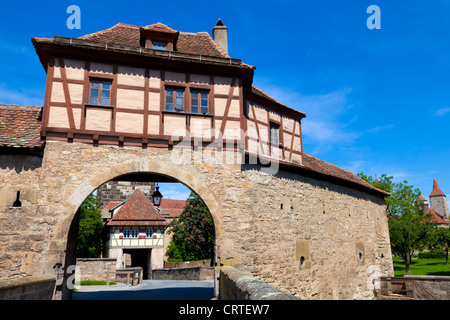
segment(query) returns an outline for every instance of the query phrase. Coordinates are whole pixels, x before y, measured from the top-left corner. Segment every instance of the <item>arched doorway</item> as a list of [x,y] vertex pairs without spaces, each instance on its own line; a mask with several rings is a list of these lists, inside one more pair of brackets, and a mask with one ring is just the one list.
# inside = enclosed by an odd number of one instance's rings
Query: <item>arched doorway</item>
[[[154,267],[154,261],[156,257],[161,258],[161,250],[157,251],[156,247],[140,247],[133,246],[119,248],[120,255],[115,255],[114,258],[117,258],[118,263],[124,262],[123,267],[129,266],[132,267],[139,266],[144,269],[144,279],[148,279]],[[196,194],[204,203],[208,208],[212,219],[215,239],[216,229],[216,220],[213,215],[207,204],[196,191],[181,181],[173,177],[164,174],[160,174],[152,172],[133,172],[120,175],[108,181],[121,182],[129,182],[129,181],[150,183],[175,184],[180,185]],[[76,252],[80,215],[80,207],[73,218],[68,231],[67,241],[67,245],[65,253],[65,258],[64,271],[69,266],[77,265],[77,256]],[[130,237],[130,232],[143,232],[155,237],[157,233],[162,231],[162,229],[150,228],[143,230],[141,226],[131,226],[121,229],[122,235],[125,231],[127,237]],[[62,299],[70,299],[72,290],[66,286],[71,275],[65,271],[62,289]],[[214,245],[213,254],[211,258],[212,265],[215,265],[216,250]],[[105,247],[103,253],[107,258],[112,253],[108,251],[109,247]],[[110,229],[105,232],[108,238],[105,244],[107,244],[111,236]],[[125,256],[132,259],[127,266]],[[154,234],[148,233],[150,229],[156,232]],[[167,239],[164,248],[164,254],[167,247]],[[132,237],[140,237],[136,234],[132,233]],[[214,280],[214,286],[216,285]],[[115,230],[118,231],[117,227]]]

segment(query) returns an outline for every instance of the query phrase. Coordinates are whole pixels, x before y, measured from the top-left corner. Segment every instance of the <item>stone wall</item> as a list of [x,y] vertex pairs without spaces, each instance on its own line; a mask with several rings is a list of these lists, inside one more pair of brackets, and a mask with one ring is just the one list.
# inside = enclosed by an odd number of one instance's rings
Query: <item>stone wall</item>
[[305,299],[373,299],[372,278],[376,275],[393,276],[393,270],[384,199],[353,189],[291,172],[279,171],[275,174],[268,174],[261,171],[259,166],[240,163],[241,157],[224,152],[181,152],[175,149],[123,147],[47,141],[45,152],[40,165],[30,166],[26,169],[14,159],[6,159],[10,164],[2,164],[0,175],[2,188],[32,190],[35,195],[27,208],[0,207],[0,235],[2,242],[0,256],[5,257],[0,263],[0,278],[39,274],[54,275],[64,262],[68,233],[75,213],[86,197],[102,184],[119,176],[131,173],[156,173],[176,179],[189,187],[203,199],[212,214],[215,228],[217,265],[232,266],[254,275],[270,285]]
[[296,300],[300,299],[290,294],[282,291],[269,285],[248,273],[243,272],[231,267],[223,267],[220,269],[219,286],[219,300]]
[[56,279],[50,276],[29,276],[27,277],[17,278],[10,280],[0,280],[0,300],[52,300],[54,295]]
[[152,280],[214,280],[214,267],[202,267],[196,266],[198,267],[169,268],[152,270]]
[[[0,274],[0,279],[9,279],[42,273],[36,272],[28,272],[24,269],[31,265],[38,271],[45,263],[40,259],[42,251],[47,249],[52,238],[57,220],[57,212],[51,212],[44,202],[39,201],[40,175],[42,171],[42,158],[38,156],[18,155],[0,155]],[[12,207],[20,190],[21,207]],[[52,267],[58,262],[62,263],[62,257],[58,257],[58,260],[53,263]]]
[[[428,276],[406,275],[404,278],[407,280],[406,285],[407,295],[410,297],[414,297],[414,292],[416,289],[416,293],[422,300],[450,300],[450,276]],[[412,280],[417,284],[414,289]]]
[[100,280],[107,281],[107,272],[114,272],[116,269],[116,260],[118,259],[112,258],[78,258],[76,264],[80,271],[79,278],[80,281],[89,280]]

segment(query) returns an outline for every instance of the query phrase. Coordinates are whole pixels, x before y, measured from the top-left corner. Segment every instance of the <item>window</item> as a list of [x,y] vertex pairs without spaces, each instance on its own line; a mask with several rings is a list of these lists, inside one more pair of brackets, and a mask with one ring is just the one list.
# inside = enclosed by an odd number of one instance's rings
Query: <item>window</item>
[[270,123],[270,140],[271,144],[279,146],[279,125],[274,123]]
[[184,90],[182,89],[175,89],[167,88],[166,91],[166,111],[174,111],[182,112],[184,109]]
[[196,113],[207,114],[208,112],[208,92],[196,91],[191,91],[191,113]]
[[126,238],[138,238],[139,233],[138,230],[133,229],[129,230],[131,229],[127,229],[123,231],[123,237]]
[[147,229],[146,232],[146,237],[148,238],[152,238],[153,234],[153,230],[151,229]]
[[111,81],[103,80],[91,80],[90,91],[90,101],[89,99],[90,104],[95,105],[109,106],[110,104],[111,92]]
[[153,49],[157,50],[161,50],[165,51],[166,49],[166,44],[165,42],[161,42],[153,41]]

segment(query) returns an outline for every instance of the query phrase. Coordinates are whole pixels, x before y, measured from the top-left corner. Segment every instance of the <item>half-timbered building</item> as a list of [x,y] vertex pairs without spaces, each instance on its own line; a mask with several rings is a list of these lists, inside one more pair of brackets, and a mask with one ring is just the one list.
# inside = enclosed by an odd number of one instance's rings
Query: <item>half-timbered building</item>
[[[176,31],[161,23],[140,27],[120,23],[110,28],[75,39],[61,37],[32,39],[42,64],[48,74],[41,132],[41,136],[47,140],[57,140],[126,146],[157,147],[172,147],[181,141],[194,147],[211,147],[244,150],[248,153],[277,158],[288,163],[302,164],[301,120],[305,115],[280,103],[251,85],[255,68],[229,56],[226,41],[222,49],[207,32],[192,33]],[[212,32],[221,42],[226,39],[226,28],[220,20]]]

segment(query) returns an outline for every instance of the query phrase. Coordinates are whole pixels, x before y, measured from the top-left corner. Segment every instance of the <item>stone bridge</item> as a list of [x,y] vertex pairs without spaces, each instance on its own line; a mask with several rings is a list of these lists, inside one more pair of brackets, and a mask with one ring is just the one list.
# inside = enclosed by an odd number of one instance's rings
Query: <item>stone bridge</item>
[[47,76],[44,107],[0,105],[0,280],[42,275],[58,277],[60,284],[66,267],[74,264],[79,207],[86,197],[110,179],[180,182],[198,194],[209,208],[215,225],[215,262],[217,267],[228,265],[252,274],[271,285],[302,298],[313,299],[373,299],[373,280],[380,275],[393,276],[393,268],[384,198],[387,194],[365,182],[350,172],[305,153],[302,144],[301,122],[305,114],[284,105],[252,85],[255,68],[229,56],[226,41],[226,28],[220,20],[213,30],[213,39],[206,32],[184,33],[159,23],[143,27],[119,24],[105,30],[78,38],[33,38],[32,41]]
[[[165,149],[106,146],[93,146],[88,144],[47,141],[43,156],[25,155],[1,155],[1,249],[0,274],[2,278],[44,274],[58,276],[63,268],[74,263],[74,249],[77,245],[70,242],[73,223],[77,210],[86,197],[102,184],[112,179],[151,174],[183,183],[197,193],[207,205],[213,217],[215,228],[217,265],[229,265],[252,273],[270,284],[304,298],[370,298],[372,293],[367,283],[376,271],[382,274],[391,274],[392,264],[383,198],[354,188],[327,181],[311,168],[296,172],[281,169],[275,174],[264,173],[259,165],[238,162],[231,164],[217,163],[217,155],[202,154],[202,163],[172,161],[173,152]],[[21,207],[13,207],[19,190]]]

